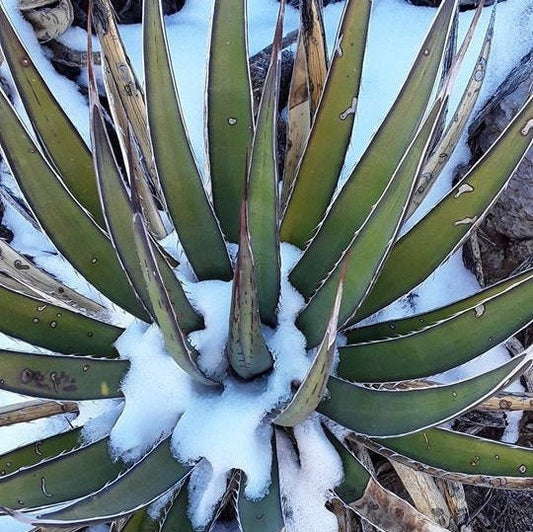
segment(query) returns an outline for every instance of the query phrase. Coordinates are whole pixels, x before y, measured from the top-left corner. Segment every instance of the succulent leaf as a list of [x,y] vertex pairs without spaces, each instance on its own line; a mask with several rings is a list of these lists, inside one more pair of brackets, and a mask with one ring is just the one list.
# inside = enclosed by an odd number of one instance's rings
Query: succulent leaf
[[272,452],[271,483],[267,495],[261,499],[256,501],[252,501],[246,498],[242,486],[239,494],[238,503],[238,521],[242,530],[247,531],[256,530],[259,526],[262,532],[280,532],[284,525],[281,503],[280,483],[278,465],[276,439],[275,434],[272,439]]
[[129,366],[129,362],[125,360],[113,360],[76,356],[46,355],[0,350],[1,367],[0,372],[0,389],[30,396],[63,400],[83,400],[113,398],[122,396],[120,389],[121,381],[125,376]]
[[208,146],[214,207],[226,238],[231,242],[237,242],[239,238],[239,213],[245,187],[248,163],[248,152],[254,130],[251,83],[248,62],[248,53],[246,19],[246,0],[227,0],[223,2],[215,2],[212,23],[209,58],[207,94],[207,124]]
[[[143,29],[144,59],[146,82],[146,101],[150,134],[159,176],[169,211],[181,242],[197,276],[201,279],[218,279],[229,280],[232,276],[232,270],[225,244],[212,208],[208,200],[192,151],[181,111],[179,99],[175,84],[162,16],[160,1],[148,0],[144,2]],[[198,238],[197,234],[202,234],[202,239]]]
[[[522,355],[493,370],[466,380],[451,384],[406,390],[380,390],[368,388],[330,376],[328,386],[329,396],[316,410],[338,423],[356,432],[373,436],[387,436],[408,434],[443,422],[471,408],[488,396],[506,385],[522,371],[530,365],[530,360]],[[375,412],[381,412],[378,417]]]
[[340,360],[337,370],[338,375],[344,379],[362,382],[376,382],[412,379],[436,374],[464,363],[487,351],[505,340],[516,331],[528,325],[533,319],[524,309],[533,298],[533,272],[529,271],[514,278],[512,283],[508,282],[498,285],[500,290],[492,290],[496,294],[489,297],[486,290],[471,298],[471,306],[458,313],[450,314],[440,321],[417,331],[379,341],[344,346],[340,348]]
[[277,107],[281,67],[280,51],[284,10],[284,4],[282,1],[277,21],[270,62],[256,119],[256,127],[251,150],[247,187],[247,196],[248,212],[254,213],[248,220],[251,246],[256,274],[256,283],[261,321],[275,328],[276,322],[276,313],[280,290],[280,247],[278,229],[279,208],[278,191],[277,130],[278,111]]
[[[308,226],[296,240],[284,232],[285,218],[282,227],[282,237],[302,247],[312,238],[302,257],[291,273],[290,280],[306,299],[338,262],[343,252],[348,248],[355,232],[360,229],[382,194],[412,141],[425,111],[433,88],[456,5],[455,0],[446,0],[441,6],[397,99],[360,160],[328,211],[314,237],[313,232],[321,219],[309,216],[309,204],[314,205],[317,183],[307,185],[315,188],[315,192],[300,197],[302,204],[298,219],[305,219]],[[331,158],[328,152],[322,159]],[[329,144],[330,134],[324,144]],[[327,200],[333,192],[335,181]],[[297,181],[294,195],[299,186]],[[319,216],[325,211],[325,204]],[[307,222],[312,218],[312,224]]]
[[370,0],[347,2],[336,40],[336,47],[329,69],[322,97],[313,122],[312,129],[300,162],[292,191],[291,191],[281,226],[281,237],[283,241],[289,242],[303,248],[315,229],[327,207],[336,185],[348,145],[355,116],[360,83],[371,4]]
[[[492,16],[486,31],[483,44],[469,81],[464,91],[460,102],[449,124],[428,158],[420,172],[412,199],[405,217],[410,217],[426,196],[440,174],[450,156],[459,142],[462,133],[470,117],[484,81],[486,67],[492,42],[497,2],[493,8]],[[463,57],[472,37],[481,13],[482,4],[480,3],[464,41],[458,56]]]
[[168,290],[164,283],[160,270],[155,257],[156,252],[147,231],[140,213],[138,202],[135,198],[136,192],[134,187],[133,192],[134,217],[133,223],[135,248],[138,254],[150,301],[150,307],[154,310],[155,319],[161,330],[167,349],[179,367],[195,380],[200,383],[213,385],[214,383],[203,374],[196,362],[198,355],[196,351],[189,343],[181,327]]
[[91,214],[101,228],[104,222],[97,191],[91,157],[89,150],[70,120],[51,92],[22,43],[7,16],[4,7],[0,4],[0,44],[27,112],[41,144],[46,153],[60,173],[65,184],[74,196]]
[[[62,509],[38,515],[36,522],[40,524],[51,524],[86,523],[103,521],[123,516],[146,506],[185,479],[190,471],[190,467],[183,466],[171,455],[168,438],[160,443],[140,461],[136,463],[115,479],[96,492]],[[150,474],[154,471],[158,471],[158,475]]]
[[3,332],[33,344],[66,354],[83,353],[98,356],[115,357],[117,354],[113,345],[124,329],[91,318],[39,299],[9,289],[1,285],[2,278],[0,276],[0,317]]
[[[354,314],[373,284],[393,244],[413,188],[415,178],[420,167],[423,154],[442,111],[445,100],[438,100],[433,107],[389,182],[383,194],[361,227],[355,234],[346,252],[344,261],[338,263],[333,271],[313,295],[298,319],[299,328],[306,336],[309,346],[314,346],[319,339],[326,325],[323,309],[331,307],[337,283],[342,269],[346,269],[344,285],[344,296],[339,313],[339,325],[343,324]],[[301,280],[306,275],[293,270],[293,275]]]
[[[124,465],[120,461],[113,461],[109,455],[108,446],[109,440],[106,438],[94,443],[39,463],[31,467],[22,469],[16,473],[0,478],[0,496],[3,506],[13,510],[24,509],[34,509],[68,501],[79,497],[83,497],[100,488],[113,479],[123,470]],[[91,463],[91,467],[86,466]]]
[[256,276],[247,220],[248,216],[246,206],[243,202],[241,217],[240,242],[233,285],[230,315],[229,337],[226,349],[229,364],[238,376],[244,379],[249,379],[270,370],[273,364],[273,360],[262,334],[256,285]]
[[515,446],[469,434],[460,433],[440,428],[430,428],[410,435],[380,439],[367,442],[373,449],[387,456],[393,455],[399,459],[405,456],[406,464],[452,480],[495,488],[517,489],[533,487],[533,482],[530,475],[533,453],[530,448]]
[[[395,532],[400,532],[404,530],[414,530],[428,532],[443,532],[447,530],[437,525],[398,496],[383,487],[348,449],[325,430],[326,434],[341,458],[345,475],[342,483],[335,488],[335,492],[346,505],[345,510],[354,511],[366,520],[380,529]],[[329,503],[339,510],[337,501],[333,500]]]
[[[0,90],[0,120],[3,125],[0,129],[0,142],[5,158],[19,185],[44,230],[67,260],[97,288],[104,292],[110,299],[135,315],[144,316],[144,311],[138,302],[128,282],[107,236],[94,222],[92,218],[70,193],[55,170],[46,160],[22,124],[4,92]],[[47,193],[43,194],[43,188]]]
[[533,96],[531,96],[493,146],[478,162],[422,220],[396,242],[373,288],[359,310],[357,317],[361,319],[371,314],[406,293],[420,283],[444,261],[467,237],[495,200],[524,156],[533,139],[533,129],[530,125],[533,111]]

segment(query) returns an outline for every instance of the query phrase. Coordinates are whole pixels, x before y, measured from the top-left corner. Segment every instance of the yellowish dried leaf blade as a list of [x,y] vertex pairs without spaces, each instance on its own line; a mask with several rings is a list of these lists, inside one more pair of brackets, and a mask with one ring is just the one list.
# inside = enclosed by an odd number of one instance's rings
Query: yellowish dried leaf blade
[[521,355],[495,369],[470,379],[451,384],[404,390],[376,390],[330,376],[328,385],[329,397],[319,405],[317,410],[341,425],[359,433],[374,436],[402,435],[412,433],[441,423],[458,415],[475,406],[508,384],[531,365],[531,356]]
[[[148,130],[145,99],[136,76],[132,68],[117,27],[113,7],[109,0],[93,0],[93,19],[101,47],[104,80],[111,104],[111,110],[116,126],[124,160],[127,160],[127,143],[124,136],[130,128],[133,132],[141,152],[146,174],[138,171],[137,176],[142,183],[139,187],[144,192],[143,201],[147,206],[145,213],[149,218],[150,229],[154,231],[154,236],[161,238],[165,237],[168,232],[165,228],[150,190],[161,198],[159,181],[154,163],[154,158]],[[129,124],[127,128],[121,128],[125,122]]]
[[421,282],[457,249],[477,225],[484,214],[496,200],[527,151],[533,140],[533,96],[531,96],[493,146],[430,212],[407,233],[396,242],[372,290],[361,306],[356,317],[361,320],[411,290]]
[[78,311],[92,317],[104,319],[107,311],[102,305],[85,297],[57,280],[49,274],[42,270],[26,257],[15,250],[6,242],[0,238],[0,272],[10,277],[15,281],[23,285],[29,295],[42,298],[55,305],[64,306],[70,310]]
[[128,361],[119,359],[111,360],[69,355],[46,355],[0,350],[0,389],[24,395],[48,399],[78,401],[122,397],[121,382],[130,366]]
[[212,23],[209,58],[207,94],[207,129],[212,191],[215,211],[219,220],[224,234],[230,242],[239,242],[239,214],[246,182],[248,154],[252,139],[254,126],[251,82],[248,61],[248,52],[246,18],[246,0],[226,0],[222,2],[215,2]]
[[[432,92],[445,48],[456,7],[456,0],[446,0],[441,6],[396,101],[322,221],[322,216],[329,202],[329,195],[326,202],[315,197],[320,189],[315,182],[306,184],[314,190],[308,191],[303,195],[298,192],[300,177],[297,178],[292,201],[298,198],[300,209],[290,213],[290,203],[286,216],[291,216],[291,224],[298,228],[298,239],[291,239],[282,227],[282,238],[301,247],[312,237],[303,255],[291,274],[290,280],[306,298],[337,264],[344,251],[348,248],[355,232],[360,229],[385,190],[420,126]],[[310,212],[310,206],[321,204],[319,217]],[[329,150],[333,138],[328,134],[322,145]],[[328,152],[320,156],[326,160],[331,157]],[[302,230],[304,223],[300,219],[305,219],[306,230]],[[304,169],[305,154],[300,171]],[[346,50],[348,39],[341,50]],[[320,227],[312,236],[320,221]],[[338,171],[335,175],[335,186],[338,175]],[[348,296],[344,302],[351,302]]]
[[292,427],[303,421],[316,410],[324,395],[334,362],[339,311],[343,294],[343,279],[338,286],[334,305],[329,320],[325,334],[317,350],[315,357],[304,378],[290,402],[272,422],[278,425]]
[[0,43],[20,95],[35,131],[46,152],[61,175],[64,182],[74,196],[91,214],[100,226],[105,227],[98,195],[90,153],[85,143],[49,89],[22,43],[7,16],[4,8],[0,3]]
[[326,80],[328,63],[327,56],[327,49],[321,3],[319,0],[304,0],[300,8],[302,23],[301,27],[302,29],[307,62],[307,69],[309,78],[310,108],[311,118],[314,116],[319,104],[322,95]]
[[344,475],[343,482],[334,489],[339,498],[330,501],[330,507],[335,510],[346,510],[355,512],[370,523],[380,529],[395,532],[404,532],[408,530],[430,532],[445,532],[446,529],[442,528],[415,509],[404,500],[383,487],[352,453],[325,428],[325,433],[342,460]]
[[287,107],[287,134],[280,206],[284,210],[294,181],[297,165],[302,155],[310,128],[311,120],[307,66],[306,56],[302,30],[298,36],[297,47],[294,59],[293,69],[289,91]]
[[[484,80],[486,67],[492,42],[495,18],[495,2],[492,14],[485,36],[480,54],[460,102],[451,120],[442,137],[432,151],[420,173],[406,216],[410,217],[427,195],[456,147],[462,134],[476,102]],[[470,27],[472,33],[475,27]]]
[[328,205],[336,185],[348,145],[356,112],[371,4],[371,0],[346,2],[342,20],[337,36],[335,52],[330,66],[319,107],[316,113],[311,132],[297,172],[296,178],[285,210],[281,227],[281,237],[283,241],[289,242],[303,248],[313,233]]
[[[183,118],[171,63],[161,8],[161,3],[157,0],[148,0],[144,2],[143,35],[145,78],[147,95],[147,106],[150,132],[161,182],[169,211],[181,243],[192,266],[199,279],[215,279],[230,280],[233,274],[225,243],[219,225],[207,196],[192,150]],[[243,180],[247,177],[244,169]],[[198,234],[203,235],[200,240]]]

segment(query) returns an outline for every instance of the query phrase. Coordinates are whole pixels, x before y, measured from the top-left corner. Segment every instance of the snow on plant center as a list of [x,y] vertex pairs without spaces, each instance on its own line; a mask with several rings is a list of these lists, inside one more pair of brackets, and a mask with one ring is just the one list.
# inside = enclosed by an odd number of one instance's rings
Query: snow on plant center
[[[277,329],[264,329],[265,340],[275,357],[274,370],[270,375],[245,383],[226,376],[224,351],[227,338],[232,282],[213,281],[195,282],[184,265],[177,272],[192,302],[204,317],[205,329],[191,334],[189,338],[200,353],[200,365],[206,374],[223,379],[224,390],[207,391],[191,381],[175,364],[165,351],[162,337],[157,327],[133,322],[117,343],[121,357],[131,361],[131,368],[123,384],[124,402],[110,401],[105,416],[88,403],[82,410],[81,417],[90,419],[84,430],[86,441],[92,441],[111,428],[112,451],[126,460],[138,459],[162,437],[172,433],[172,449],[178,460],[191,463],[204,459],[193,475],[190,489],[193,524],[200,527],[209,520],[213,507],[224,491],[228,472],[235,467],[246,473],[246,496],[259,499],[268,489],[271,463],[270,424],[265,421],[290,399],[294,383],[302,380],[312,359],[312,353],[306,353],[304,336],[293,325],[303,299],[288,283],[287,276],[300,251],[285,243],[282,247],[282,287]],[[434,13],[433,9],[409,7],[403,0],[375,0],[370,42],[361,105],[350,157],[357,159],[380,119],[394,98],[417,48]],[[294,530],[336,531],[338,527],[334,516],[323,508],[326,493],[342,479],[340,460],[322,434],[319,424],[312,417],[294,431],[300,446],[300,468],[289,465],[287,478],[282,479],[293,500]],[[198,159],[203,161],[202,121],[204,72],[199,57],[204,57],[211,2],[196,2],[189,0],[181,12],[167,19],[183,106]],[[526,18],[531,29],[533,1],[519,2],[510,0],[499,7],[494,48],[488,69],[489,81],[484,87],[485,99],[506,74],[512,64],[527,51],[529,39],[516,40]],[[450,260],[439,275],[424,284],[415,303],[417,312],[477,290],[475,282],[456,258]],[[4,221],[15,232],[15,243],[21,250],[35,254],[37,262],[51,270],[66,282],[77,283],[76,275],[56,256],[50,256],[50,245],[28,228],[8,207]],[[270,42],[277,6],[275,1],[249,0],[251,54],[257,52]],[[139,27],[122,27],[127,45],[140,70]],[[342,5],[330,5],[325,11],[330,51]],[[78,100],[74,108],[82,125],[87,113],[72,84],[65,92],[65,101]],[[83,49],[85,37],[80,29],[72,29],[63,39],[66,44]],[[30,43],[33,38],[27,26],[16,17],[15,0],[7,0],[13,15]],[[295,27],[298,17],[296,10],[288,9],[285,33]],[[429,199],[433,200],[449,187],[452,178],[448,175]],[[1,530],[22,530],[21,525],[0,518]],[[486,365],[497,365],[505,353],[501,350],[487,358]],[[380,319],[407,312],[401,302]],[[10,394],[1,392],[0,404],[17,401]],[[50,83],[65,84],[55,73],[47,71]],[[461,29],[468,25],[471,14],[462,14]],[[20,443],[31,440],[31,434],[21,436]],[[504,40],[514,33],[512,47]],[[478,53],[475,43],[472,47],[472,59]],[[469,158],[464,148],[458,157]],[[390,41],[391,32],[399,41]],[[516,26],[517,33],[508,30]],[[464,71],[469,71],[468,59]]]

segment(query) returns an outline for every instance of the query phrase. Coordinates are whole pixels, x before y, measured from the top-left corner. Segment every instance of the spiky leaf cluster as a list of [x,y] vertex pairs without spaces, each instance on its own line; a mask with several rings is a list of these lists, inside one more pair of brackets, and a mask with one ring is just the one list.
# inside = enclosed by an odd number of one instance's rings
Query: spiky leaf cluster
[[[423,380],[475,358],[530,323],[533,274],[530,270],[440,309],[386,323],[358,327],[358,322],[415,288],[461,245],[500,193],[532,141],[533,100],[529,99],[494,145],[428,214],[400,237],[398,231],[423,198],[462,131],[479,89],[480,76],[473,74],[451,125],[443,128],[451,85],[481,12],[480,8],[460,50],[455,51],[456,0],[443,1],[396,101],[338,194],[336,190],[356,115],[372,0],[347,0],[330,58],[326,52],[320,1],[304,0],[288,103],[287,148],[281,161],[277,144],[283,1],[275,30],[270,63],[259,104],[254,107],[248,63],[245,0],[215,2],[210,44],[206,106],[206,141],[211,173],[204,184],[187,134],[169,54],[160,2],[144,0],[143,36],[145,83],[143,93],[124,52],[108,0],[97,0],[89,18],[100,39],[104,80],[119,147],[113,145],[94,79],[94,65],[89,64],[89,96],[92,150],[87,148],[39,74],[4,11],[0,8],[0,43],[37,138],[29,134],[5,93],[0,93],[0,139],[3,155],[40,227],[74,268],[114,303],[139,320],[159,325],[169,356],[207,393],[223,389],[224,380],[203,371],[188,333],[204,328],[203,317],[194,309],[174,272],[176,263],[159,245],[169,229],[163,220],[168,217],[197,280],[234,280],[224,357],[231,377],[253,382],[274,371],[276,359],[263,335],[265,326],[276,328],[280,294],[280,242],[288,242],[303,250],[288,279],[306,300],[296,322],[311,351],[309,369],[288,403],[278,411],[265,413],[265,423],[271,424],[272,482],[267,496],[251,502],[243,495],[241,471],[233,471],[210,527],[233,512],[241,530],[279,531],[285,524],[277,453],[292,453],[291,428],[314,414],[322,419],[326,435],[341,457],[346,477],[331,495],[330,507],[357,513],[384,530],[442,530],[410,505],[385,489],[353,451],[360,443],[390,458],[448,478],[490,486],[531,487],[532,451],[436,427],[494,395],[531,364],[527,352],[493,370],[461,382],[439,386]],[[0,456],[0,505],[4,511],[42,525],[76,526],[113,521],[120,530],[192,530],[187,515],[187,480],[193,467],[177,462],[166,438],[135,464],[112,460],[108,437],[86,445],[78,428]],[[114,344],[124,330],[107,322],[105,309],[61,284],[1,241],[0,319],[3,332],[53,351],[53,355],[0,351],[0,388],[33,397],[67,402],[121,397],[121,384],[130,364],[118,356]],[[175,493],[158,519],[150,516],[145,508],[171,489]],[[493,35],[489,26],[477,66],[485,64]],[[229,242],[239,244],[236,261],[228,253]],[[337,332],[345,334],[348,344],[337,347]],[[332,372],[336,349],[339,354],[339,366]]]

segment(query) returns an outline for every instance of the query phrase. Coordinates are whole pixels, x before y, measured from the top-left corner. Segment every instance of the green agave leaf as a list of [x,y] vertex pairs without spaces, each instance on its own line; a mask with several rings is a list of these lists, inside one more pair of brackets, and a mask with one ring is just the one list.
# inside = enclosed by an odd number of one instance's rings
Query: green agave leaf
[[360,84],[371,5],[371,0],[347,2],[336,39],[336,49],[333,55],[322,97],[314,120],[309,138],[298,169],[293,189],[285,211],[281,227],[281,239],[303,248],[313,233],[328,205],[337,183],[338,176],[343,164],[354,121]]
[[[155,313],[151,306],[149,294],[134,243],[135,239],[133,228],[133,210],[129,196],[113,153],[109,138],[107,134],[101,109],[95,101],[91,108],[91,130],[94,147],[96,172],[98,180],[99,190],[104,208],[107,226],[118,255],[130,279],[144,306],[150,310],[150,314],[154,317]],[[180,325],[185,332],[201,328],[204,322],[194,311],[172,269],[159,251],[159,246],[153,246],[155,258],[165,286],[170,295],[171,303],[178,318]],[[151,321],[149,317],[144,321]]]
[[[132,130],[142,157],[136,158],[135,173],[139,188],[142,192],[145,215],[148,227],[157,238],[164,238],[168,233],[164,225],[152,192],[161,198],[160,188],[148,129],[145,99],[134,71],[131,66],[118,29],[114,8],[109,0],[95,0],[89,7],[89,24],[94,20],[100,44],[103,68],[103,77],[117,134],[124,160],[126,160],[129,143],[125,137]],[[90,56],[92,49],[91,40],[88,40],[88,51]]]
[[[355,232],[359,230],[381,196],[413,139],[426,109],[440,64],[456,5],[455,0],[446,0],[441,6],[401,91],[396,101],[322,222],[319,229],[290,275],[291,282],[307,299],[338,262],[343,252],[348,248]],[[307,228],[294,240],[282,229],[282,238],[302,246],[310,239],[328,203],[336,183],[337,172],[328,194],[321,193],[322,199],[315,201],[319,188],[316,182],[307,184],[315,191],[296,197],[299,178],[293,196],[298,198],[301,204],[297,219],[306,219]],[[309,209],[321,203],[320,211],[316,216],[309,215]],[[328,132],[322,145],[329,148],[331,138]],[[322,159],[330,159],[331,154],[320,155]],[[350,297],[345,297],[346,304],[350,302]]]
[[307,338],[308,347],[316,345],[326,326],[326,319],[323,308],[331,308],[342,267],[346,268],[346,278],[344,284],[344,295],[339,314],[339,324],[343,324],[355,312],[372,285],[393,243],[403,217],[424,152],[444,106],[444,100],[438,100],[420,129],[392,177],[383,194],[360,229],[356,233],[345,255],[345,259],[337,264],[331,274],[318,289],[298,318],[297,325]]
[[124,330],[105,323],[27,295],[6,288],[0,284],[0,321],[4,333],[36,345],[67,354],[83,353],[98,356],[117,357],[113,344]]
[[424,280],[465,240],[487,210],[493,203],[522,159],[533,139],[533,127],[531,127],[531,118],[533,111],[533,95],[512,121],[493,146],[478,162],[424,218],[396,242],[380,274],[374,287],[358,311],[357,318],[361,319],[373,313],[407,292]]
[[104,223],[96,186],[90,152],[77,131],[49,89],[15,31],[3,8],[0,4],[0,43],[17,88],[36,133],[46,153],[62,177],[63,181],[74,196],[91,214],[102,228]]
[[0,143],[6,160],[24,195],[47,235],[70,263],[91,283],[113,301],[129,312],[142,318],[145,312],[138,302],[116,256],[112,245],[106,235],[94,222],[91,217],[64,186],[61,178],[47,162],[25,129],[4,92],[0,90]]
[[225,492],[217,503],[211,520],[205,529],[208,532],[214,532],[219,529],[225,527],[225,525],[232,521],[232,517],[236,510],[236,506],[238,497],[241,478],[241,472],[237,469],[232,469],[228,475]]
[[278,192],[277,127],[278,113],[277,105],[281,68],[281,60],[280,51],[284,10],[284,2],[280,6],[271,55],[271,60],[264,84],[262,97],[259,105],[256,127],[252,147],[248,174],[247,195],[248,211],[253,213],[248,222],[249,226],[250,240],[254,261],[259,309],[262,322],[273,327],[277,324],[276,313],[280,290],[280,252],[278,228]]
[[533,462],[533,449],[503,443],[440,428],[432,428],[406,436],[368,441],[364,444],[371,445],[373,449],[387,456],[394,456],[395,460],[405,460],[408,465],[437,476],[459,481],[465,483],[496,488],[514,489],[533,488],[533,481],[531,477],[531,470]]
[[125,360],[118,360],[100,359],[69,355],[64,356],[44,355],[0,350],[0,389],[34,397],[64,400],[82,400],[121,397],[120,384],[129,367],[129,362]]
[[30,260],[16,251],[7,243],[0,239],[0,272],[5,274],[4,278],[0,283],[4,284],[7,275],[15,281],[12,286],[17,287],[29,295],[43,298],[56,305],[64,306],[70,310],[76,310],[93,317],[104,317],[107,311],[103,306],[87,298],[58,281],[53,277],[39,268]]
[[[232,276],[232,269],[221,232],[202,184],[201,178],[192,152],[183,119],[171,64],[162,16],[160,3],[156,0],[144,1],[143,27],[144,60],[146,93],[149,127],[160,180],[165,194],[167,205],[182,244],[195,272],[200,279],[215,279],[230,280]],[[246,174],[243,169],[243,179]],[[203,235],[200,240],[198,234]]]
[[[130,513],[146,506],[152,502],[185,479],[190,472],[191,468],[180,464],[172,455],[170,451],[169,440],[165,439],[141,460],[135,464],[121,475],[98,491],[62,509],[38,515],[36,524],[53,524],[86,523],[110,520]],[[152,473],[157,470],[157,475]]]
[[166,347],[170,354],[181,369],[198,382],[204,384],[213,384],[215,383],[206,377],[197,366],[196,361],[198,354],[189,343],[179,324],[178,317],[173,307],[170,295],[165,285],[158,265],[156,260],[154,247],[148,234],[139,211],[139,206],[136,196],[137,192],[133,187],[132,192],[133,205],[135,213],[133,223],[135,247],[138,254],[150,301],[150,305],[154,312],[156,321],[160,328],[164,338]]
[[39,508],[83,497],[100,488],[113,479],[123,470],[123,464],[119,461],[114,462],[108,452],[109,439],[105,438],[95,443],[58,456],[12,474],[0,478],[0,506],[14,510],[22,509],[26,510]]
[[533,312],[527,312],[529,302],[533,300],[533,270],[514,278],[512,283],[507,282],[498,286],[502,290],[488,298],[468,298],[475,300],[476,304],[429,327],[401,336],[395,336],[385,340],[339,347],[340,361],[337,370],[338,375],[344,379],[361,382],[377,382],[413,379],[438,373],[464,363],[487,351],[533,321]]
[[263,498],[256,501],[252,501],[246,498],[242,487],[239,493],[238,506],[238,519],[241,529],[247,532],[252,532],[259,529],[263,532],[280,532],[283,528],[284,522],[281,505],[281,498],[279,474],[277,455],[276,437],[274,435],[272,439],[272,454],[271,483],[269,487],[268,492]]
[[319,346],[313,362],[299,387],[288,405],[273,421],[276,425],[285,426],[294,426],[303,421],[314,412],[324,395],[335,360],[336,341],[339,313],[343,291],[343,278],[338,287],[333,309],[328,324],[326,332]]
[[367,388],[331,376],[328,385],[330,397],[320,404],[317,410],[342,425],[356,432],[370,436],[385,436],[402,435],[441,423],[473,407],[482,400],[507,384],[530,364],[530,359],[522,355],[496,369],[470,379],[452,384],[406,390],[379,390]]
[[209,155],[211,171],[211,181],[215,211],[228,241],[237,242],[239,238],[239,213],[246,182],[248,150],[252,140],[254,126],[251,83],[248,61],[246,18],[246,0],[227,0],[223,2],[215,2],[212,23],[208,72],[207,99],[207,126]]
[[[485,77],[485,72],[492,42],[497,2],[493,8],[491,19],[487,28],[480,54],[460,102],[448,126],[429,157],[419,175],[416,187],[407,212],[406,217],[410,217],[416,208],[421,204],[443,169],[458,143],[468,121],[478,97]],[[482,4],[480,3],[473,19],[467,35],[458,55],[464,56],[482,11]]]
[[325,429],[326,434],[338,453],[343,463],[344,479],[342,483],[335,488],[335,492],[345,504],[339,504],[340,501],[333,499],[330,503],[333,509],[350,511],[355,512],[373,525],[382,530],[397,532],[412,530],[423,532],[445,532],[445,529],[437,525],[401,498],[384,488],[368,471],[351,452]]
[[14,473],[23,468],[28,468],[35,465],[44,460],[56,457],[61,454],[71,451],[82,444],[81,435],[81,428],[77,428],[72,430],[38,441],[23,446],[0,456],[0,479],[5,476]]
[[478,314],[483,310],[482,306],[484,302],[504,293],[528,279],[531,274],[531,269],[521,274],[514,276],[490,286],[473,295],[437,309],[404,318],[394,319],[357,328],[350,329],[345,332],[348,344],[355,344],[387,339],[406,335],[420,331],[438,324],[464,312],[478,307]]
[[232,292],[229,329],[229,336],[226,351],[229,363],[233,370],[243,379],[249,379],[270,370],[273,365],[273,360],[262,334],[256,286],[256,277],[248,227],[246,205],[243,201],[241,213],[240,241]]

